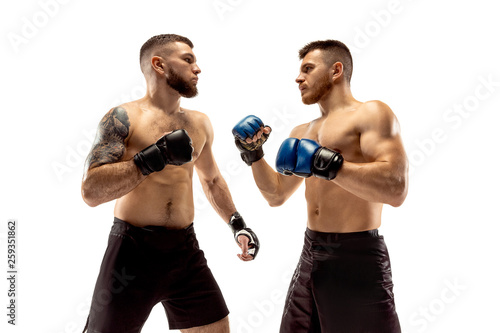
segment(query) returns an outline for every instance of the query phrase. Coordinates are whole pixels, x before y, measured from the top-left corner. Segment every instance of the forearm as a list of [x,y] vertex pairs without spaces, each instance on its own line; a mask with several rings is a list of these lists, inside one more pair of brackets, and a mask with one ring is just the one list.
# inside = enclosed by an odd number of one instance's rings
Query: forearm
[[407,193],[407,179],[405,166],[395,166],[387,162],[356,163],[344,162],[336,177],[331,181],[348,191],[365,200],[373,202],[380,202],[389,204],[393,206],[400,206],[403,202]]
[[220,175],[209,181],[202,181],[202,186],[206,196],[208,200],[214,209],[217,213],[226,223],[230,220],[231,216],[236,210],[227,184],[222,176]]
[[279,201],[279,187],[278,174],[263,158],[258,161],[253,163],[251,167],[253,175],[255,182],[261,193],[266,200],[271,206]]
[[303,180],[302,178],[291,176],[284,176],[277,172],[263,159],[260,160],[252,164],[252,170],[255,181],[261,193],[271,207],[281,206],[295,191],[299,187]]
[[132,160],[102,165],[98,167],[89,170],[85,176],[82,185],[82,195],[84,200],[88,205],[93,207],[106,202],[119,198],[128,193],[141,183],[146,177],[139,171],[132,158]]

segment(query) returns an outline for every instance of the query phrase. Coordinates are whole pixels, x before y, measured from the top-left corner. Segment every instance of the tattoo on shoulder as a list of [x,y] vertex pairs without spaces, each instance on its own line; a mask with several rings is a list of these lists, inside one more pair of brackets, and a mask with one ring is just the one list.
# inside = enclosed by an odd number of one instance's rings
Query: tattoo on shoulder
[[125,146],[124,142],[129,133],[130,123],[128,115],[125,109],[121,107],[116,107],[107,113],[103,118],[99,124],[96,138],[90,153],[86,161],[86,170],[105,164],[117,162],[121,159],[125,151]]

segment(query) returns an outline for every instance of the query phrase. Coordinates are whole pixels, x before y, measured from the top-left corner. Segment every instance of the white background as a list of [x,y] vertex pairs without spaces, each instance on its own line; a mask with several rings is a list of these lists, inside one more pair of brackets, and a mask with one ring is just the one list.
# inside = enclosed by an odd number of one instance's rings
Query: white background
[[[238,250],[227,227],[208,204],[196,179],[196,228],[201,246],[229,305],[232,332],[277,333],[288,284],[301,249],[306,217],[303,186],[283,207],[270,208],[255,187],[250,169],[240,160],[231,136],[231,127],[246,114],[256,114],[275,129],[265,148],[267,160],[273,165],[277,149],[293,127],[319,116],[318,106],[303,106],[295,81],[299,66],[297,51],[309,41],[331,38],[343,41],[351,48],[354,60],[352,91],[357,100],[381,100],[391,107],[399,119],[411,167],[410,191],[405,203],[399,208],[385,207],[382,230],[391,254],[397,308],[404,332],[499,332],[498,241],[499,234],[497,150],[500,96],[500,49],[498,45],[499,20],[490,0],[460,1],[401,0],[351,1],[270,1],[258,0],[158,1],[121,1],[31,0],[2,3],[0,10],[1,34],[1,205],[0,216],[1,266],[6,274],[7,219],[18,219],[18,269],[17,326],[7,325],[7,278],[0,283],[0,325],[2,332],[76,333],[82,330],[113,217],[113,202],[89,209],[80,198],[80,185],[84,162],[99,120],[112,106],[144,96],[144,82],[138,64],[139,48],[150,36],[173,32],[191,38],[200,68],[199,97],[181,102],[184,106],[208,113],[215,130],[214,154],[227,181],[237,207],[249,225],[258,233],[262,246],[256,262],[242,263],[235,257]],[[154,309],[142,332],[163,332],[169,329],[160,305]]]

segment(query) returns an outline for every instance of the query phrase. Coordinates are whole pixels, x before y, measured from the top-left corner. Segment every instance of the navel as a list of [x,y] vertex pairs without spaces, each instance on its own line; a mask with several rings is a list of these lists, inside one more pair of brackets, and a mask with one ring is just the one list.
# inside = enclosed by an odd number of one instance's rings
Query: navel
[[173,203],[170,201],[168,201],[165,207],[165,211],[167,220],[169,220],[171,217],[172,211],[172,207]]

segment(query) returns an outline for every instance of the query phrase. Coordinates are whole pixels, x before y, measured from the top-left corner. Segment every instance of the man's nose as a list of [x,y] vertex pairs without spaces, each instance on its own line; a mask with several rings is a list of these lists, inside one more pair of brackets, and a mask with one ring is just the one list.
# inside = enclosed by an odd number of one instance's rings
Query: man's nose
[[299,76],[297,77],[295,81],[299,84],[305,81],[302,75],[303,74],[299,74]]
[[192,70],[194,74],[199,75],[197,74],[201,73],[201,69],[198,67],[199,66],[195,64]]

